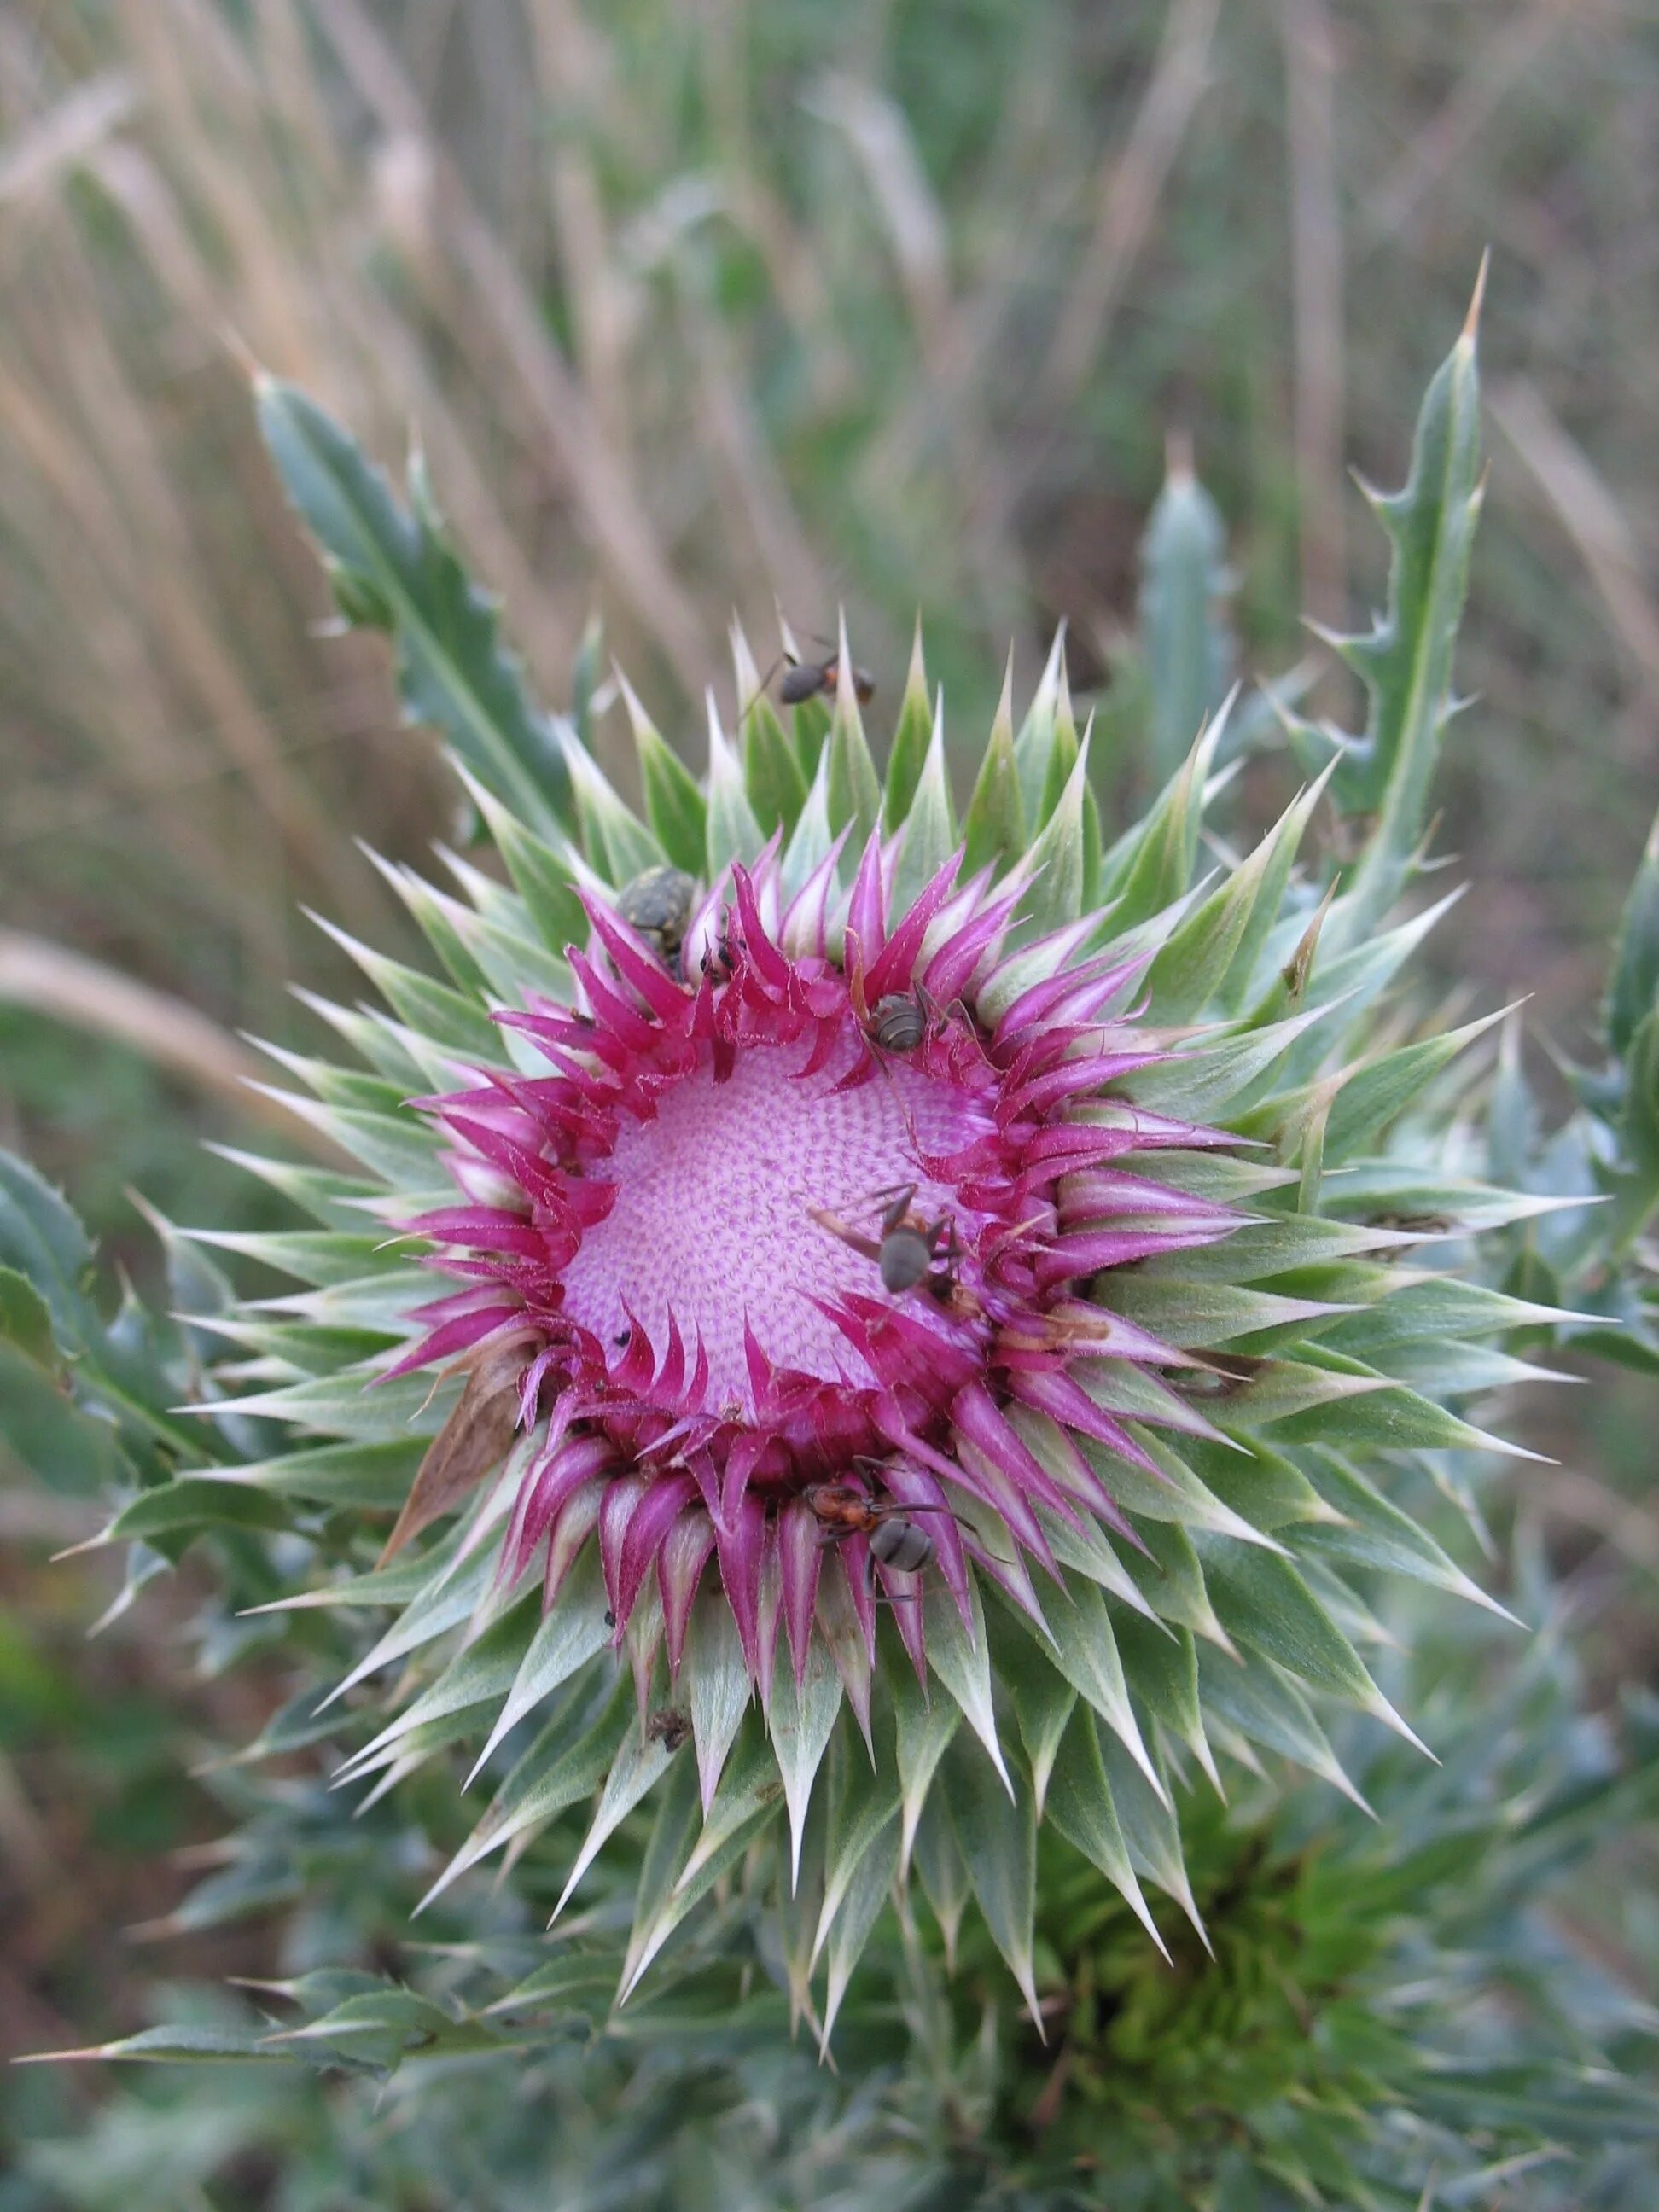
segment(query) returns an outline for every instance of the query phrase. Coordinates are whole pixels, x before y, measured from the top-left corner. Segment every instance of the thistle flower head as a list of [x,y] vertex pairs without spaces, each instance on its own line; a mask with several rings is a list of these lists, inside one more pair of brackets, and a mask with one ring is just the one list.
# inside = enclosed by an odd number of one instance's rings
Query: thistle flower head
[[[313,1095],[293,1102],[362,1163],[356,1176],[256,1163],[314,1217],[309,1231],[228,1241],[299,1278],[298,1291],[212,1322],[243,1353],[231,1450],[262,1417],[289,1424],[289,1445],[235,1476],[288,1500],[317,1565],[295,1601],[337,1616],[343,1691],[378,1722],[343,1770],[380,1791],[464,1743],[494,1795],[435,1889],[501,1850],[562,1907],[613,1837],[647,1827],[623,1996],[725,1874],[776,1897],[791,2006],[826,2035],[886,1898],[915,1875],[949,1952],[969,1899],[1035,2009],[1033,1897],[1039,1820],[1080,1850],[1156,1937],[1144,1883],[1199,1916],[1182,1863],[1177,1790],[1286,1757],[1353,1794],[1324,1722],[1340,1705],[1407,1735],[1361,1656],[1376,1633],[1365,1579],[1380,1569],[1480,1596],[1413,1511],[1419,1492],[1463,1489],[1495,1439],[1452,1404],[1535,1371],[1489,1341],[1546,1313],[1458,1276],[1474,1231],[1537,1210],[1459,1171],[1448,1065],[1482,1030],[1419,1027],[1386,995],[1437,911],[1404,915],[1478,491],[1472,337],[1467,332],[1429,392],[1408,485],[1378,510],[1396,544],[1389,615],[1355,658],[1373,692],[1370,733],[1307,785],[1254,848],[1200,878],[1200,840],[1226,716],[1214,718],[1145,819],[1105,845],[1058,641],[1022,722],[1006,686],[960,823],[919,641],[882,781],[850,682],[780,721],[737,635],[735,732],[710,708],[707,777],[686,770],[624,683],[645,811],[622,801],[583,736],[532,708],[416,477],[408,514],[332,423],[283,386],[261,394],[272,451],[331,557],[348,612],[395,631],[408,703],[442,726],[501,870],[452,856],[453,889],[387,868],[446,972],[422,975],[344,939],[386,1009],[317,1006],[364,1065],[277,1055]],[[1348,776],[1380,825],[1350,881],[1304,845],[1317,804]],[[356,1506],[398,1512],[378,1564]],[[377,1639],[350,1630],[373,1607],[391,1614]],[[367,1686],[398,1668],[394,1711]]]
[[[1077,958],[1100,927],[1092,915],[1018,951],[1009,948],[1025,884],[962,876],[952,855],[902,914],[889,913],[903,841],[870,836],[846,896],[835,894],[841,837],[793,898],[785,896],[775,840],[703,900],[668,959],[599,896],[586,898],[591,948],[569,950],[574,998],[499,1016],[548,1063],[543,1076],[481,1069],[470,1086],[430,1103],[467,1202],[413,1219],[465,1287],[420,1310],[428,1331],[392,1373],[460,1357],[484,1367],[538,1444],[519,1471],[501,1566],[511,1580],[539,1559],[550,1606],[585,1542],[596,1542],[617,1642],[654,1586],[672,1688],[710,1556],[752,1680],[769,1695],[776,1637],[785,1634],[798,1686],[805,1678],[826,1574],[853,1630],[831,1646],[866,1728],[878,1599],[894,1603],[894,1622],[926,1680],[924,1583],[936,1571],[971,1636],[970,1573],[988,1575],[1038,1625],[1044,1616],[1027,1565],[1060,1579],[1038,1509],[1075,1532],[1101,1523],[1135,1540],[1110,1488],[1115,1462],[1159,1474],[1123,1416],[1201,1432],[1209,1425],[1152,1376],[1192,1358],[1079,1295],[1104,1269],[1215,1241],[1237,1222],[1231,1209],[1116,1164],[1129,1155],[1221,1143],[1218,1134],[1133,1107],[1123,1083],[1161,1055],[1129,1002],[1149,959],[1111,947]],[[1115,1364],[1133,1378],[1127,1409],[1112,1381]]]

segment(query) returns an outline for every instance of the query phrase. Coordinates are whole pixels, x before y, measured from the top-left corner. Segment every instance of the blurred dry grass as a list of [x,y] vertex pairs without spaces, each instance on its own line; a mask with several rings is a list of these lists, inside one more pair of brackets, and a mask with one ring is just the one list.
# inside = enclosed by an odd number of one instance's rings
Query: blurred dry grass
[[1477,962],[1565,1008],[1637,830],[1626,795],[1659,745],[1652,361],[1659,314],[1659,50],[1641,0],[1558,0],[1383,12],[1352,3],[903,6],[584,9],[576,0],[81,0],[0,13],[0,718],[5,775],[0,916],[142,971],[227,1016],[268,1018],[280,979],[323,959],[294,918],[302,899],[360,923],[374,894],[347,834],[408,848],[441,804],[423,750],[397,737],[374,651],[313,638],[318,579],[281,514],[251,430],[235,347],[312,386],[389,459],[417,423],[447,504],[544,688],[558,699],[590,605],[664,702],[696,695],[731,606],[766,631],[774,593],[807,626],[846,597],[881,671],[919,600],[966,708],[983,696],[996,639],[1069,613],[1085,647],[1127,618],[1133,540],[1169,422],[1192,428],[1203,469],[1238,526],[1247,647],[1262,663],[1291,652],[1298,603],[1339,619],[1374,580],[1339,468],[1398,469],[1402,417],[1489,238],[1498,258],[1488,331],[1496,476],[1467,668],[1489,708],[1455,777],[1454,805],[1490,890]]

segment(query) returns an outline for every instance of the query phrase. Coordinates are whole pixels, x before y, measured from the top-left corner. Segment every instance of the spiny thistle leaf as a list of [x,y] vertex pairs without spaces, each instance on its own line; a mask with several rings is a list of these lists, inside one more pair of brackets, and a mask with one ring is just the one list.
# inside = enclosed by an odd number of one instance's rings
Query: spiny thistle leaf
[[1451,665],[1482,495],[1476,337],[1486,270],[1484,263],[1463,331],[1430,385],[1419,416],[1407,479],[1397,494],[1367,491],[1368,500],[1392,547],[1388,603],[1369,633],[1328,641],[1367,688],[1370,713],[1363,740],[1296,726],[1304,746],[1334,741],[1340,748],[1334,795],[1346,810],[1377,814],[1351,895],[1334,918],[1334,941],[1340,949],[1358,943],[1387,912],[1401,888],[1427,818],[1429,794],[1445,728],[1455,710]]
[[495,610],[465,574],[437,515],[419,458],[410,464],[409,509],[400,507],[380,471],[366,460],[356,443],[304,392],[263,374],[254,385],[261,428],[289,499],[327,556],[338,603],[348,623],[387,630],[397,649],[400,691],[410,718],[438,729],[470,769],[533,830],[571,824],[570,743],[559,726],[531,703],[520,666],[499,642]]

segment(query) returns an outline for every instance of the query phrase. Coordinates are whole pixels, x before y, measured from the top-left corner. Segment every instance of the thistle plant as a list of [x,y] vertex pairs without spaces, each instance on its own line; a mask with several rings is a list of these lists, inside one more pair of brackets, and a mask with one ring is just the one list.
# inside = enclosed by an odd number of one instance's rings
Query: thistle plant
[[[133,1493],[107,1528],[145,1579],[201,1531],[217,1531],[229,1608],[215,1645],[284,1650],[301,1682],[255,1754],[345,1739],[338,1785],[421,1804],[426,1907],[476,1916],[492,1873],[561,1926],[613,1929],[605,2017],[649,2006],[651,1978],[743,1964],[828,2052],[861,1958],[949,2011],[950,1970],[1000,1958],[1041,2037],[1064,2025],[1081,2116],[1116,2044],[1085,2049],[1083,1976],[1185,1972],[1214,1938],[1220,1798],[1302,1767],[1337,1825],[1389,1734],[1425,1751],[1377,1676],[1391,1578],[1502,1611],[1458,1562],[1446,1510],[1521,1450],[1486,1426],[1481,1401],[1542,1370],[1509,1346],[1565,1325],[1554,1300],[1498,1284],[1482,1253],[1559,1203],[1471,1172],[1465,1054],[1499,1016],[1445,1029],[1401,981],[1448,899],[1420,902],[1428,791],[1454,700],[1451,657],[1480,491],[1474,313],[1425,399],[1405,488],[1372,502],[1394,551],[1387,609],[1366,637],[1335,641],[1370,698],[1364,736],[1291,725],[1311,778],[1252,849],[1235,854],[1222,827],[1224,703],[1137,825],[1102,824],[1060,642],[1018,718],[1012,671],[958,820],[945,724],[917,641],[883,770],[869,745],[844,624],[821,688],[781,720],[743,634],[733,630],[734,724],[708,702],[707,775],[695,778],[618,676],[638,759],[640,811],[604,775],[580,725],[540,711],[448,543],[418,459],[404,507],[340,429],[294,389],[259,385],[267,441],[349,621],[390,633],[409,714],[441,732],[466,798],[468,837],[438,882],[386,865],[442,973],[404,966],[336,931],[380,1003],[313,1006],[356,1064],[277,1050],[289,1104],[355,1163],[348,1171],[249,1159],[310,1221],[263,1236],[163,1228],[181,1273],[187,1401],[133,1379],[128,1339],[88,1306],[53,1198],[17,1170],[4,1219],[21,1316],[115,1437]],[[1196,2064],[1191,2014],[1150,2008],[1157,2070]],[[298,1286],[242,1299],[203,1255],[221,1247]],[[1334,869],[1328,809],[1359,858]]]

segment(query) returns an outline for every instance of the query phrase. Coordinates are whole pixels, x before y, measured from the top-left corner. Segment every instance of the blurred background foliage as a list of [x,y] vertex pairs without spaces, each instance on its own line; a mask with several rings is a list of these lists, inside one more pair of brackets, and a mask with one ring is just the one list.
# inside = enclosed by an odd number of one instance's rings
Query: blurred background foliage
[[[1237,667],[1276,674],[1304,653],[1301,615],[1351,622],[1378,591],[1378,544],[1342,471],[1397,481],[1413,399],[1462,315],[1482,247],[1495,256],[1483,331],[1492,476],[1460,670],[1480,701],[1449,749],[1440,843],[1478,887],[1430,946],[1447,987],[1482,1008],[1529,993],[1533,1034],[1591,1058],[1606,944],[1651,812],[1659,740],[1659,25],[1647,0],[1431,0],[1388,10],[1350,0],[6,0],[0,31],[0,1133],[61,1180],[116,1258],[143,1265],[130,1185],[184,1219],[256,1218],[255,1189],[199,1145],[255,1133],[237,1030],[301,1037],[288,982],[341,980],[306,904],[396,950],[403,917],[351,841],[418,859],[453,806],[429,748],[404,734],[374,642],[326,635],[327,589],[278,496],[248,405],[246,357],[304,384],[394,465],[416,425],[444,506],[545,697],[563,705],[590,617],[695,755],[704,683],[732,702],[720,640],[734,608],[757,639],[831,628],[844,601],[857,655],[895,702],[917,609],[958,730],[984,728],[1010,635],[1024,684],[1063,617],[1075,689],[1101,698],[1107,810],[1149,781],[1144,666],[1158,641],[1139,553],[1171,457],[1192,461],[1214,501]],[[185,1689],[189,1571],[88,1648],[82,1630],[109,1595],[102,1562],[46,1563],[91,1514],[0,1473],[0,2051],[85,2039],[138,2024],[145,1975],[261,1972],[260,1929],[125,1943],[112,1931],[164,1918],[154,1867],[215,1832],[216,1801],[181,1771],[177,1714],[200,1710],[204,1736],[258,1732],[258,1670]],[[1603,1680],[1653,1670],[1659,1523],[1644,1496],[1652,1428],[1637,1397],[1607,1384],[1540,1408],[1528,1435],[1568,1463],[1528,1491]],[[16,2127],[61,2130],[98,2086],[36,2076],[7,2098]],[[1248,769],[1265,819],[1295,775],[1273,756]],[[626,790],[630,750],[614,711],[593,740]],[[1326,674],[1314,708],[1348,704]]]

